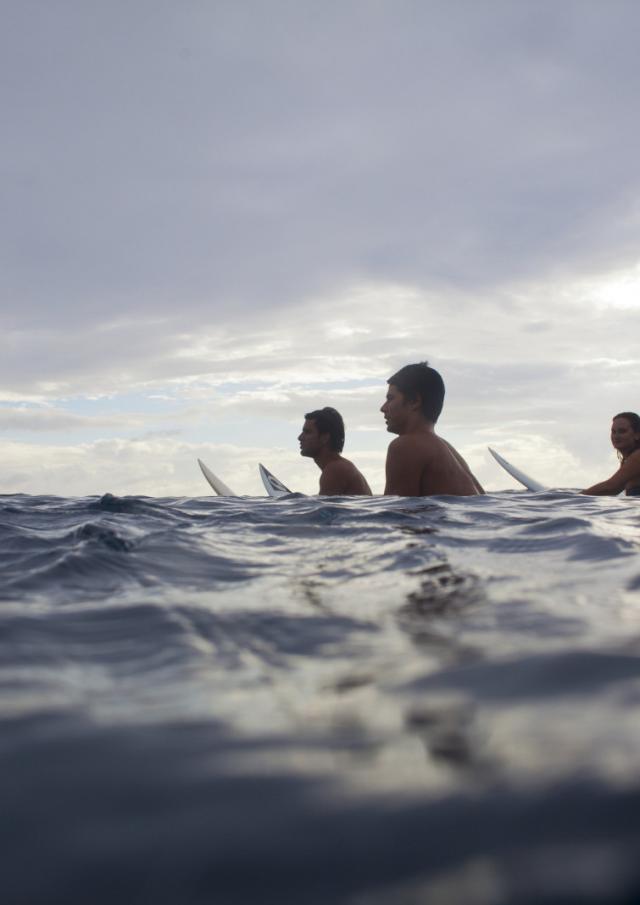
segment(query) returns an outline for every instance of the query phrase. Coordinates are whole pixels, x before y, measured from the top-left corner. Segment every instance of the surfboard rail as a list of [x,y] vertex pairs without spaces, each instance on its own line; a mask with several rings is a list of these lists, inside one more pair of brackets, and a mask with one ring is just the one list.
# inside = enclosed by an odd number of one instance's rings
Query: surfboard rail
[[238,496],[235,492],[216,475],[214,474],[202,460],[198,458],[197,460],[203,475],[216,494],[222,496]]
[[528,490],[534,492],[540,492],[549,489],[513,465],[509,462],[492,448],[488,446],[488,450],[499,465],[512,477],[521,484]]

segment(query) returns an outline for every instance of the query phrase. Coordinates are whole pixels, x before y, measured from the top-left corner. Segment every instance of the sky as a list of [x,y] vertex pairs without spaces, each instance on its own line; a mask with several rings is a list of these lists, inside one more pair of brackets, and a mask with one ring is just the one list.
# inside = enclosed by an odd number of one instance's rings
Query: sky
[[198,456],[239,494],[262,494],[256,463],[262,462],[295,491],[317,493],[318,469],[299,455],[297,440],[305,412],[330,404],[342,411],[348,432],[345,452],[367,476],[375,494],[383,492],[387,435],[380,412],[389,375],[406,363],[427,360],[442,373],[448,392],[437,430],[460,450],[489,491],[517,487],[487,454],[488,444],[549,487],[582,487],[609,476],[617,467],[608,436],[612,414],[640,408],[637,372],[640,334],[640,5],[634,0],[245,0],[0,0],[0,115],[0,494],[199,496],[210,492],[196,465]]

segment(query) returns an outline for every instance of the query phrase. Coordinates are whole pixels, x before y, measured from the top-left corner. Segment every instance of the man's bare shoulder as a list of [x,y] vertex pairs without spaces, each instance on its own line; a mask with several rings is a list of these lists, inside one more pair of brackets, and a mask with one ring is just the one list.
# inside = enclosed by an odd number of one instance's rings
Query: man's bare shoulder
[[464,461],[449,443],[434,433],[425,431],[400,435],[390,443],[387,455],[386,474],[387,478],[385,493],[410,496],[438,494],[467,495],[484,492]]
[[422,458],[435,454],[440,446],[439,438],[433,433],[424,433],[409,433],[400,435],[390,442],[387,453],[397,457],[406,457],[413,456]]
[[330,477],[335,477],[348,475],[355,466],[348,460],[344,458],[340,458],[327,464],[323,470],[323,476],[326,475]]
[[324,495],[343,494],[370,494],[371,492],[365,478],[353,463],[344,457],[340,457],[326,465],[322,472],[320,483],[320,493]]
[[421,482],[424,471],[429,468],[436,457],[434,444],[431,439],[432,435],[424,433],[408,433],[400,435],[391,441],[387,450],[385,495],[412,496],[421,495]]

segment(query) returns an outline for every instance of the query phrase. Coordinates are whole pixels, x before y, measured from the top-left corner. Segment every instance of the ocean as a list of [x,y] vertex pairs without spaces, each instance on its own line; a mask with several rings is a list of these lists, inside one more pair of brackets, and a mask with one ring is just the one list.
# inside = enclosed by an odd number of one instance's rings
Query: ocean
[[197,498],[0,496],[0,685],[1,905],[246,905],[419,905],[513,905],[517,903],[634,903],[640,900],[640,500],[586,497],[564,492],[503,492],[468,498]]

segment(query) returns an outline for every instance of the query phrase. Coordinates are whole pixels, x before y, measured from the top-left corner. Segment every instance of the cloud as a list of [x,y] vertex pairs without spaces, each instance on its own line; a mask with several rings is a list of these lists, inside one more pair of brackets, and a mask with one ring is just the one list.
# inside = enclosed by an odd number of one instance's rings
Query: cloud
[[5,136],[0,164],[7,175],[0,237],[6,326],[68,328],[132,313],[190,320],[193,333],[199,320],[226,319],[230,310],[262,311],[330,295],[360,281],[409,284],[425,289],[487,287],[548,272],[611,267],[636,255],[638,233],[637,88],[640,65],[634,42],[640,11],[635,3],[615,3],[616,13],[598,3],[347,3],[336,9],[309,3],[231,4],[163,6],[142,2],[89,11],[85,4],[68,0],[51,9],[10,2],[1,55]]
[[108,417],[83,416],[62,410],[49,408],[37,409],[22,407],[9,408],[0,406],[0,431],[26,431],[41,432],[86,430],[87,428],[98,429],[121,427],[124,419],[114,416]]
[[292,312],[277,309],[245,319],[231,312],[225,324],[204,323],[193,333],[189,324],[174,325],[132,320],[106,327],[91,325],[68,332],[39,330],[16,339],[10,332],[0,338],[0,380],[7,398],[55,399],[70,395],[95,396],[142,390],[157,397],[172,387],[185,393],[248,381],[280,388],[361,380],[382,382],[406,361],[429,358],[443,366],[454,360],[506,367],[523,360],[549,369],[549,379],[557,376],[556,366],[570,368],[577,362],[609,358],[612,363],[629,357],[629,348],[620,344],[620,335],[633,335],[640,324],[640,307],[627,304],[614,310],[604,302],[606,280],[595,288],[578,283],[521,284],[496,291],[422,293],[415,287],[394,285],[356,286]]
[[[258,462],[263,462],[295,491],[317,494],[319,471],[312,461],[301,458],[293,444],[288,448],[236,446],[231,444],[191,443],[165,436],[149,436],[133,440],[118,438],[78,444],[48,444],[39,446],[0,439],[0,458],[3,464],[0,474],[0,493],[28,493],[74,496],[101,495],[108,492],[117,495],[175,496],[214,496],[213,492],[203,477],[197,464],[197,458],[203,459],[238,495],[263,496],[267,495],[258,474]],[[367,452],[357,455],[359,465],[377,484],[377,492],[383,492],[383,458]]]
[[[406,362],[429,358],[446,376],[447,398],[442,429],[491,481],[484,441],[510,448],[539,479],[554,483],[564,461],[579,485],[608,461],[608,420],[614,410],[637,409],[634,344],[640,325],[637,297],[640,236],[640,177],[637,166],[640,7],[634,2],[448,2],[268,3],[109,4],[96,7],[74,0],[39,6],[8,0],[0,40],[0,100],[3,110],[0,283],[0,425],[11,443],[39,440],[70,430],[81,445],[103,442],[138,478],[135,442],[151,442],[159,461],[181,462],[179,449],[224,441],[245,450],[294,450],[290,465],[302,469],[293,443],[303,411],[335,400],[347,418],[349,447],[379,464],[387,443],[377,411],[388,375]],[[151,492],[187,486],[158,468],[145,484]],[[69,448],[62,440],[49,450],[67,481],[63,462]],[[85,463],[83,489],[100,476]],[[0,474],[13,487],[10,464],[3,462]]]
[[197,466],[197,457],[204,457],[225,469],[225,478],[233,486],[234,480],[239,493],[262,493],[257,474],[256,451],[224,446],[192,445],[165,438],[148,438],[130,441],[122,439],[102,440],[91,443],[36,446],[14,442],[0,441],[0,454],[3,466],[0,488],[5,493],[24,492],[62,494],[75,496],[98,495],[108,492],[118,495],[183,496],[206,496],[211,494]]
[[[121,376],[109,358],[86,352],[86,364],[68,377],[63,398],[52,388],[55,406],[6,407],[0,411],[0,425],[11,438],[24,443],[31,431],[75,431],[79,443],[177,437],[188,445],[228,442],[248,450],[259,446],[266,465],[277,473],[279,461],[286,462],[306,493],[315,490],[315,477],[298,462],[296,438],[305,412],[329,403],[339,408],[347,425],[347,455],[365,457],[378,476],[369,481],[383,489],[382,464],[388,440],[379,412],[389,375],[406,362],[428,358],[444,375],[448,393],[438,429],[466,455],[487,487],[509,486],[485,451],[491,444],[543,482],[556,486],[559,480],[576,487],[593,482],[609,460],[608,425],[614,411],[636,409],[636,361],[620,337],[638,334],[639,312],[627,307],[616,311],[613,331],[610,311],[578,286],[572,293],[566,286],[547,288],[552,293],[564,292],[563,303],[545,330],[527,330],[537,319],[540,287],[478,299],[458,292],[443,298],[400,287],[362,288],[347,296],[328,299],[310,311],[289,318],[282,312],[255,318],[240,342],[230,330],[194,337],[193,355],[148,355]],[[155,484],[147,471],[146,493],[161,492],[162,482]],[[83,391],[89,385],[98,398],[93,402],[84,400]],[[174,457],[172,444],[168,442],[165,457]],[[168,338],[160,333],[160,344],[165,349]],[[29,385],[43,393],[42,383]]]

